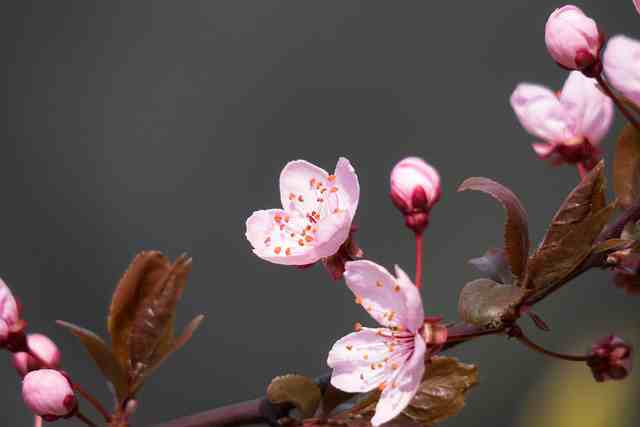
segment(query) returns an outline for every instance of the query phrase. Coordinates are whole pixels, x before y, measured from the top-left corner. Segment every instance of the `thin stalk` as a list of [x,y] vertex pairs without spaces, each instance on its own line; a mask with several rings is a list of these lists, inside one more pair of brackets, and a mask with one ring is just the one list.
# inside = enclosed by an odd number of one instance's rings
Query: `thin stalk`
[[34,417],[34,427],[42,427],[43,422],[42,417],[41,417],[37,415],[35,416]]
[[510,335],[529,348],[537,352],[553,358],[555,358],[567,361],[584,362],[588,360],[588,356],[578,355],[570,355],[556,352],[548,350],[540,346],[529,339],[517,325],[510,331]]
[[106,409],[94,396],[81,386],[77,383],[73,382],[73,388],[85,399],[104,417],[105,421],[110,422],[112,417],[110,413]]
[[586,167],[583,162],[578,162],[576,165],[579,175],[581,180],[583,180],[588,173],[588,171]]
[[157,427],[215,427],[236,425],[243,424],[252,424],[264,422],[264,419],[261,410],[262,399],[256,399],[214,409],[194,415],[181,418],[156,426]]
[[87,417],[84,415],[79,411],[75,414],[76,418],[77,418],[85,424],[90,427],[98,427],[97,424],[96,424]]
[[421,288],[422,278],[422,263],[424,250],[423,245],[422,233],[415,233],[416,255],[415,280],[415,285],[417,288]]

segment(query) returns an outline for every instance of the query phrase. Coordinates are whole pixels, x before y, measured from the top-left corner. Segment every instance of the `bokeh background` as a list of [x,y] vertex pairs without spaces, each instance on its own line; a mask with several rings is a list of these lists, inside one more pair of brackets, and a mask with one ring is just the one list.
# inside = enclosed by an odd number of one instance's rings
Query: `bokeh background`
[[[529,211],[532,239],[539,240],[552,214],[578,178],[573,167],[554,168],[536,160],[529,144],[533,140],[518,126],[507,100],[518,81],[533,81],[560,88],[566,74],[548,58],[543,42],[544,22],[558,1],[435,2],[429,1],[40,1],[4,2],[0,18],[7,73],[7,113],[0,153],[0,274],[23,302],[32,329],[54,337],[64,351],[64,367],[107,402],[110,394],[78,341],[53,324],[56,318],[74,322],[106,336],[106,311],[115,283],[137,251],[157,248],[174,258],[185,250],[194,256],[194,270],[179,311],[179,326],[203,311],[208,317],[190,345],[170,359],[144,389],[136,425],[142,426],[260,395],[273,376],[291,372],[317,375],[326,371],[325,359],[332,342],[350,330],[355,321],[369,322],[342,282],[332,283],[320,266],[301,271],[268,264],[253,256],[244,236],[244,221],[254,210],[278,205],[277,177],[286,161],[303,158],[332,170],[339,155],[347,156],[357,168],[362,189],[358,239],[369,258],[389,267],[396,263],[413,272],[413,244],[400,216],[388,200],[388,174],[394,163],[407,155],[420,155],[440,169],[444,192],[426,236],[424,300],[429,313],[456,319],[457,295],[464,283],[478,276],[465,261],[501,243],[502,210],[486,196],[454,192],[465,177],[485,174],[506,184],[519,194]],[[454,355],[480,365],[481,383],[470,395],[467,408],[445,426],[638,426],[639,373],[624,383],[597,386],[584,366],[557,365],[499,336],[460,347]],[[592,272],[575,281],[538,309],[554,331],[539,334],[524,320],[533,337],[551,349],[581,351],[594,339],[614,330],[640,345],[639,303],[612,286],[607,273]],[[640,37],[640,21],[630,1],[584,1],[578,3],[609,32]],[[18,380],[5,353],[0,364],[0,425],[31,426],[31,418],[21,401]],[[609,159],[615,135],[622,124],[619,118],[604,147]]]

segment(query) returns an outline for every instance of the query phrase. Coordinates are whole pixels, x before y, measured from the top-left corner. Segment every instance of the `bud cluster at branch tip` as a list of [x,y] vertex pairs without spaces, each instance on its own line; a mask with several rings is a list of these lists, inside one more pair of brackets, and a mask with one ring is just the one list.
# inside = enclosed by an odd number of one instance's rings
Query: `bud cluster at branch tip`
[[406,226],[417,234],[421,235],[428,225],[430,212],[435,203],[441,198],[441,190],[440,177],[437,171],[423,160],[417,157],[408,157],[396,164],[393,169],[390,176],[390,197],[395,206],[404,214]]
[[620,380],[626,378],[632,370],[632,347],[619,337],[611,335],[598,340],[592,347],[587,364],[591,369],[594,377],[598,382],[602,382],[610,380]]

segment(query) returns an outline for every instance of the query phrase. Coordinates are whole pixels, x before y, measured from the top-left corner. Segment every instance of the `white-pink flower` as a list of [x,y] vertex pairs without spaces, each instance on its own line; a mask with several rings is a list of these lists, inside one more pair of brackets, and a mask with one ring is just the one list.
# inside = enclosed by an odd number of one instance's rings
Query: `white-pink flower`
[[346,392],[360,393],[379,388],[382,392],[375,415],[371,421],[374,427],[393,419],[410,403],[420,385],[425,369],[425,360],[427,345],[423,336],[425,320],[421,298],[418,290],[404,272],[396,266],[396,277],[392,276],[386,269],[370,261],[360,260],[347,263],[344,276],[347,285],[355,295],[357,301],[383,327],[379,328],[370,328],[358,327],[356,331],[337,341],[329,353],[327,363],[333,369],[331,381],[333,386]]
[[340,158],[337,163],[334,174],[329,174],[324,170],[304,160],[289,161],[280,174],[280,192],[282,209],[261,210],[254,212],[246,222],[246,236],[253,247],[254,253],[261,258],[276,264],[291,265],[308,265],[335,254],[349,236],[352,221],[357,209],[359,197],[359,182],[354,169],[346,158]]
[[595,80],[587,77],[577,71],[570,73],[559,96],[544,86],[526,83],[519,84],[511,96],[511,104],[522,126],[530,133],[545,142],[542,144],[534,144],[534,148],[538,154],[544,156],[559,146],[577,146],[585,142],[589,143],[593,146],[597,146],[609,130],[613,117],[613,102],[597,88]]
[[604,69],[606,76],[610,83],[626,97],[636,104],[640,106],[640,41],[621,35],[611,38],[608,44],[603,57]]
[[581,9],[573,5],[566,5],[555,10],[548,19],[545,29],[545,43],[550,54],[556,62],[567,69],[576,70],[583,70],[597,63],[603,40],[595,21],[584,14]]
[[0,344],[1,346],[8,337],[12,327],[18,321],[20,316],[18,305],[11,291],[2,279],[0,279]]

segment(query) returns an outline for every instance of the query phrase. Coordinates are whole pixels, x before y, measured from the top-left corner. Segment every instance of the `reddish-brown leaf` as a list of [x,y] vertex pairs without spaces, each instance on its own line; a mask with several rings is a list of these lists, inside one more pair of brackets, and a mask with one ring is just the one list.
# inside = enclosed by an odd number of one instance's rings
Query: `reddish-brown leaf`
[[459,314],[464,321],[471,324],[482,327],[496,328],[501,327],[504,323],[515,319],[517,315],[515,309],[522,301],[527,294],[525,289],[515,286],[501,284],[485,278],[475,280],[466,284],[460,294],[458,308]]
[[169,274],[171,267],[169,260],[158,251],[146,251],[137,255],[119,282],[113,296],[108,318],[108,330],[111,336],[113,351],[120,364],[128,369],[129,365],[129,343],[135,315],[141,302],[148,296],[159,283],[163,283]]
[[136,380],[130,387],[132,395],[133,394],[137,393],[143,384],[145,379],[152,375],[166,360],[170,356],[183,347],[191,338],[202,322],[205,316],[201,314],[195,317],[184,329],[181,335],[177,338],[172,338],[171,344],[169,350],[163,353],[160,359],[141,373]]
[[630,207],[632,203],[640,197],[640,132],[633,125],[628,124],[623,130],[618,140],[615,151],[613,166],[613,178],[614,190],[619,202],[620,206],[626,209]]
[[[557,243],[566,237],[576,226],[585,221],[588,217],[604,208],[605,204],[605,189],[606,183],[604,173],[604,165],[601,160],[596,166],[569,194],[560,207],[554,216],[542,242],[539,247],[541,250],[546,247]],[[590,246],[591,242],[585,245]]]
[[141,296],[133,314],[128,343],[129,347],[129,356],[130,376],[134,379],[143,374],[145,370],[149,368],[162,359],[165,354],[170,351],[174,341],[173,326],[177,303],[186,284],[188,275],[191,270],[192,260],[183,255],[178,258],[174,264],[170,267],[169,272],[163,279],[151,284]]
[[481,191],[490,195],[500,202],[505,209],[507,214],[507,219],[504,229],[504,245],[512,272],[518,277],[522,277],[524,272],[529,250],[529,244],[527,214],[521,202],[513,192],[501,184],[487,178],[477,177],[466,179],[459,187],[458,191],[472,190]]
[[554,285],[560,282],[571,274],[593,250],[593,243],[609,220],[614,210],[613,204],[587,217],[580,222],[575,223],[562,238],[550,242],[541,247],[530,259],[528,264],[526,281],[531,289],[539,289]]
[[81,342],[92,358],[103,375],[114,387],[118,401],[122,401],[128,397],[127,392],[127,376],[124,369],[114,356],[111,350],[103,340],[99,336],[88,330],[68,322],[58,320],[57,324],[67,329],[74,335],[79,338]]

